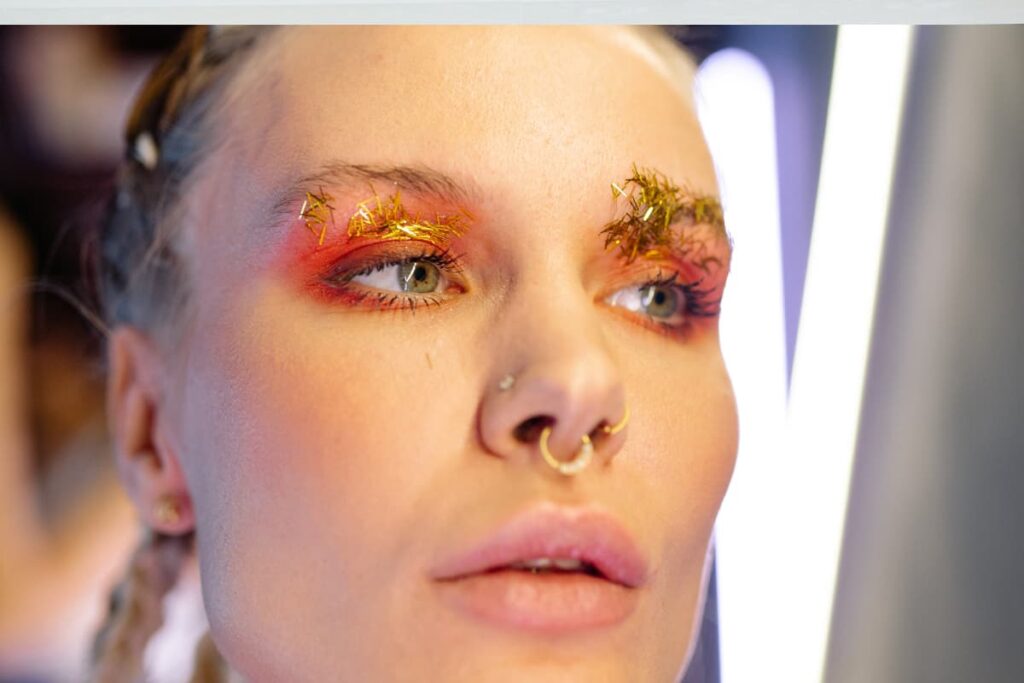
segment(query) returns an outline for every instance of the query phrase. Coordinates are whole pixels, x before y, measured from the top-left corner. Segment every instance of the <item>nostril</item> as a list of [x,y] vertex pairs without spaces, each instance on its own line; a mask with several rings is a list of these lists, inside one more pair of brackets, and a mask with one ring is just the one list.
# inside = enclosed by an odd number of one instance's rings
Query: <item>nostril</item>
[[517,441],[528,444],[538,441],[541,433],[545,427],[554,425],[555,421],[552,417],[539,415],[527,419],[521,422],[514,430],[513,434]]

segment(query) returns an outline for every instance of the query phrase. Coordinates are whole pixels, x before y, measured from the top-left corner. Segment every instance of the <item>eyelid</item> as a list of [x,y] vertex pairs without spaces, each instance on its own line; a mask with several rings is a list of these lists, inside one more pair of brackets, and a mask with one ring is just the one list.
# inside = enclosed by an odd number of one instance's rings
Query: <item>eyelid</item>
[[[408,239],[410,240],[397,240],[375,241],[349,251],[338,257],[328,269],[325,279],[346,275],[354,277],[378,266],[390,265],[417,260],[430,260],[444,265],[447,273],[463,276],[464,272],[461,255],[453,254],[450,249],[441,247],[422,240]],[[356,258],[353,264],[353,257],[364,252],[371,253]]]
[[598,297],[603,300],[615,293],[624,289],[635,288],[657,283],[667,285],[679,283],[685,283],[690,281],[689,273],[677,264],[653,263],[639,261],[617,269],[617,273],[612,276],[611,283],[602,288],[602,294]]

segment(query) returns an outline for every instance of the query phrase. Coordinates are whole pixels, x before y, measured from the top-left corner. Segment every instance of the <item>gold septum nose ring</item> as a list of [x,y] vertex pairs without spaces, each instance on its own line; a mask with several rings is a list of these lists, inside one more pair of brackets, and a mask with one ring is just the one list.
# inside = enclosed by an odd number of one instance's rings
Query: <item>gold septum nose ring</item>
[[[539,443],[540,452],[546,463],[561,474],[568,476],[574,475],[586,468],[592,460],[594,452],[594,445],[588,434],[584,434],[581,438],[581,445],[572,458],[566,461],[560,461],[549,451],[548,440],[552,430],[552,426],[545,426],[541,433]],[[610,435],[616,434],[624,428],[628,422],[630,415],[628,404],[622,419],[616,425],[603,425],[600,430],[605,434]]]

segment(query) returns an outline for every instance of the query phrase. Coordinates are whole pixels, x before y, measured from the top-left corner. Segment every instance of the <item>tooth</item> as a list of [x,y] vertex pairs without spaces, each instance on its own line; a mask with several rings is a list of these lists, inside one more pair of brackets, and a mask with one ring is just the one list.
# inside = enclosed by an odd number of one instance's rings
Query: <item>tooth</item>
[[510,564],[509,566],[514,569],[526,569],[534,571],[553,568],[564,571],[581,571],[584,567],[584,563],[578,559],[562,558],[548,558],[536,558]]
[[552,565],[552,560],[549,558],[535,558],[528,560],[520,561],[509,565],[510,567],[518,569],[549,569]]
[[518,563],[514,566],[531,569],[543,569],[550,568],[552,564],[552,560],[548,558],[536,558]]

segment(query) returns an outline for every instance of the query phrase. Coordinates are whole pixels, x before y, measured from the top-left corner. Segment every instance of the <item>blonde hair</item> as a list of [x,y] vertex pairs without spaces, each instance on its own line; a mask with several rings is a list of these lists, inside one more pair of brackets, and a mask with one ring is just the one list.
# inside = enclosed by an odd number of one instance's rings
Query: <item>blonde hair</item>
[[[145,679],[143,661],[146,644],[163,623],[164,613],[163,604],[165,596],[175,584],[183,566],[192,552],[193,535],[175,536],[148,533],[132,556],[126,576],[111,594],[107,618],[97,634],[94,642],[91,680],[97,683],[131,683]],[[207,632],[197,646],[191,683],[222,683],[227,681],[227,666],[216,650]]]

